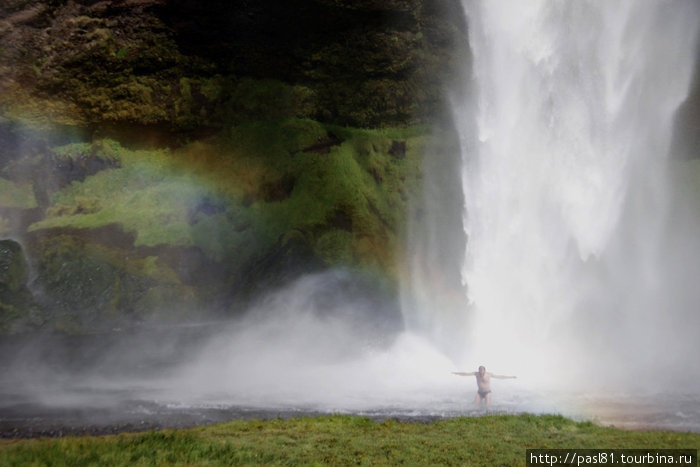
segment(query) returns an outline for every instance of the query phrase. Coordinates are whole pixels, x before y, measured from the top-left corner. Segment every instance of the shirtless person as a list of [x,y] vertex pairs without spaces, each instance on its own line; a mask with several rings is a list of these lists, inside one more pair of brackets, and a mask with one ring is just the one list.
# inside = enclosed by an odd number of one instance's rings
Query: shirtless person
[[486,405],[490,405],[491,399],[490,378],[501,379],[513,379],[517,376],[508,376],[496,375],[490,372],[486,372],[486,368],[484,366],[480,366],[478,372],[453,372],[453,374],[461,376],[476,376],[476,378],[478,389],[475,399],[475,404],[479,404],[480,402],[484,401]]

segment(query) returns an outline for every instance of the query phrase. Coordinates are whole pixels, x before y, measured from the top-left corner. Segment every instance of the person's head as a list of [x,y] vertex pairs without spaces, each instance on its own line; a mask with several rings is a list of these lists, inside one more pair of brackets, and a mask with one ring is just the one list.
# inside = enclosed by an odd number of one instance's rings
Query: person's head
[[478,370],[479,374],[484,375],[486,371],[486,370],[485,366],[479,366]]

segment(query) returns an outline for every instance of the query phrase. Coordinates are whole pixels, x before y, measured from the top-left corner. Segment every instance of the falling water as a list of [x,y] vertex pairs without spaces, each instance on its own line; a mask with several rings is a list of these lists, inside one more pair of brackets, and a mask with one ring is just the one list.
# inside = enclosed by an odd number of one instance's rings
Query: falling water
[[658,367],[671,368],[662,379],[679,382],[698,381],[698,294],[692,281],[678,285],[689,262],[697,262],[699,236],[687,235],[683,245],[671,240],[674,227],[668,215],[672,200],[666,176],[675,111],[688,95],[694,63],[700,6],[693,0],[646,1],[476,1],[465,1],[474,71],[464,84],[472,100],[455,102],[455,116],[462,144],[464,205],[463,224],[467,240],[462,275],[469,305],[455,321],[469,320],[469,330],[463,334],[463,361],[528,375],[539,384],[563,384],[581,389],[633,381],[640,386],[659,378]]

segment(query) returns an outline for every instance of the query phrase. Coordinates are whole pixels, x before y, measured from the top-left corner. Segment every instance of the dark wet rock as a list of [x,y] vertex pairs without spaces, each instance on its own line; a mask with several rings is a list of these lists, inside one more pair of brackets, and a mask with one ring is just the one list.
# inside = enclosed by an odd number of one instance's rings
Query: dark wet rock
[[306,147],[302,149],[302,152],[313,152],[325,154],[329,153],[332,147],[342,144],[343,140],[331,132],[329,132],[326,137],[318,138],[318,141],[314,144]]
[[119,224],[109,224],[99,228],[59,228],[30,232],[27,236],[36,270],[36,277],[32,284],[37,292],[37,300],[47,309],[51,310],[52,324],[64,332],[78,332],[137,322],[163,310],[168,312],[162,318],[175,320],[193,309],[198,310],[206,304],[213,308],[228,292],[225,288],[225,266],[208,258],[197,247],[181,247],[169,245],[151,246],[135,246],[135,234],[123,230]]
[[420,0],[392,1],[291,0],[237,1],[148,0],[129,2],[48,2],[31,0],[0,5],[0,60],[10,65],[0,69],[1,102],[50,119],[88,127],[103,134],[116,134],[133,125],[161,136],[220,126],[234,119],[309,117],[337,123],[364,126],[405,123],[434,114],[441,104],[443,79],[457,69],[447,46],[465,38],[465,24],[457,1]]
[[397,159],[401,159],[405,158],[406,154],[406,141],[392,141],[391,147],[389,151],[390,155]]
[[45,318],[43,312],[34,300],[33,296],[27,287],[28,275],[28,269],[21,245],[13,240],[0,240],[0,331],[12,333],[29,331],[43,324]]
[[197,218],[198,214],[209,216],[219,214],[225,212],[226,209],[223,203],[219,202],[208,197],[204,197],[198,205],[188,213],[189,223],[191,226],[199,222],[199,219]]
[[294,189],[296,178],[291,175],[284,175],[286,176],[279,177],[273,180],[262,183],[260,191],[262,196],[261,199],[267,203],[283,201],[289,197]]
[[27,265],[23,254],[21,245],[13,240],[0,240],[0,287],[10,292],[17,292],[26,286],[28,275]]
[[258,297],[263,291],[281,287],[304,275],[326,269],[323,261],[316,255],[307,235],[293,231],[280,238],[274,246],[265,254],[256,258],[244,267],[241,279],[238,283],[239,287],[238,297],[245,301]]

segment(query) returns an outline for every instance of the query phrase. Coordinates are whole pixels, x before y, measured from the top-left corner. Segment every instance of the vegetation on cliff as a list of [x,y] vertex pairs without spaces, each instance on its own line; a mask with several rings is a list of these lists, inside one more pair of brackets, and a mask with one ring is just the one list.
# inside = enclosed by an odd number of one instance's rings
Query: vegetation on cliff
[[303,273],[338,266],[375,278],[372,282],[389,296],[393,293],[399,265],[397,260],[411,198],[419,186],[421,159],[434,131],[431,127],[443,103],[443,84],[458,72],[450,54],[465,32],[458,3],[417,0],[357,2],[317,0],[242,2],[171,0],[108,2],[14,0],[0,5],[0,235],[22,241],[32,273],[27,280],[48,317],[45,326],[72,331],[144,319],[164,310],[169,319],[185,319],[206,310],[237,309],[264,287],[279,285]]
[[[38,256],[39,279],[56,299],[50,308],[72,314],[82,308],[95,319],[98,310],[143,313],[156,304],[161,308],[202,308],[208,303],[244,299],[261,284],[278,285],[286,276],[337,265],[391,278],[396,268],[396,249],[405,221],[406,204],[417,183],[419,161],[427,137],[419,130],[360,130],[324,125],[308,120],[292,120],[284,122],[258,123],[232,128],[228,134],[209,141],[199,141],[171,150],[131,150],[110,139],[55,147],[55,158],[95,157],[109,162],[110,167],[53,193],[44,219],[29,225],[27,237]],[[75,286],[89,276],[91,287],[82,293],[76,297]],[[292,255],[291,264],[283,258]]]
[[401,125],[434,117],[442,101],[442,82],[457,69],[448,54],[465,30],[458,3],[427,0],[365,2],[308,0],[267,0],[256,2],[153,0],[134,2],[51,2],[27,0],[7,2],[0,10],[0,107],[7,113],[46,122],[95,127],[120,132],[136,125],[178,133],[263,118],[305,117],[344,125],[363,126]]

